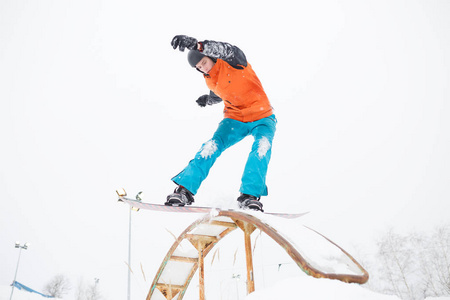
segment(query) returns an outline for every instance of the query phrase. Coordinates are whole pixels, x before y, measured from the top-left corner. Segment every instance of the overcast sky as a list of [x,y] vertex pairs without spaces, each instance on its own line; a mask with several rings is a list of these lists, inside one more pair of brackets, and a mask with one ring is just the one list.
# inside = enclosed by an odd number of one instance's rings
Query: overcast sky
[[[22,256],[18,281],[39,291],[55,274],[62,273],[72,278],[74,287],[81,278],[89,283],[98,278],[107,299],[124,299],[126,292],[128,225],[128,208],[116,202],[115,188],[125,187],[132,195],[143,189],[148,202],[162,203],[175,186],[169,179],[183,169],[201,145],[211,137],[222,117],[222,104],[205,108],[197,107],[195,99],[208,91],[201,75],[188,65],[185,54],[171,49],[170,40],[177,34],[228,42],[241,47],[264,85],[279,120],[268,177],[269,196],[263,199],[266,211],[311,211],[305,222],[347,245],[369,242],[390,226],[402,230],[428,230],[447,221],[450,207],[450,1],[416,1],[221,1],[195,2],[191,1],[1,0],[0,5],[0,135],[0,187],[3,197],[0,213],[0,285],[9,285],[13,279],[18,253],[14,246],[16,240],[33,244]],[[165,228],[176,234],[197,217],[149,212],[139,212],[133,219],[134,269],[142,262],[150,282],[173,239]],[[223,154],[196,196],[196,204],[231,203],[237,197],[241,175],[252,141],[248,139]],[[136,300],[148,292],[148,281],[133,293]]]

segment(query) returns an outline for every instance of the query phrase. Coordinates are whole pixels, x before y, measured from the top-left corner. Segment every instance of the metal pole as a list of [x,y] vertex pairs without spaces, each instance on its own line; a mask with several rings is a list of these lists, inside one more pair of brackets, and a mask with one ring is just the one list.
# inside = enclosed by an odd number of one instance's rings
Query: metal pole
[[13,295],[14,289],[14,284],[15,284],[18,271],[19,264],[21,255],[22,247],[19,247],[19,255],[16,268],[15,274],[12,286],[12,292],[11,290],[10,300],[11,300]]
[[131,215],[132,209],[131,205],[130,207],[129,214],[129,235],[128,254],[128,282],[127,295],[127,299],[130,300],[131,285],[130,285],[131,267],[131,219],[132,213]]

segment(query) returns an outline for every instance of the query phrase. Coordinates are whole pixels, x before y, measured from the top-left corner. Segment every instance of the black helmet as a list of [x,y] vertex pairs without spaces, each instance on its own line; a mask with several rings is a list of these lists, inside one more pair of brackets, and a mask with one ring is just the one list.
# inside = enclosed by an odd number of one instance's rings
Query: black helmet
[[188,61],[191,66],[195,68],[198,63],[205,55],[200,52],[197,50],[190,50],[188,53]]

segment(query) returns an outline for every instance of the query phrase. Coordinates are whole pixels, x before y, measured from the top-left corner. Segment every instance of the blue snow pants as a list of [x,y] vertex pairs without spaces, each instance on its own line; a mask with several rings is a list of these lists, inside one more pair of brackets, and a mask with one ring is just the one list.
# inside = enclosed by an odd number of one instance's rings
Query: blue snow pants
[[250,135],[254,137],[252,148],[247,160],[241,182],[240,192],[258,197],[267,195],[266,176],[271,155],[272,143],[276,129],[276,125],[277,121],[274,114],[270,116],[253,122],[244,123],[233,119],[226,118],[221,121],[211,140],[207,141],[196,154],[194,159],[190,161],[186,168],[171,180],[177,184],[183,186],[195,195],[204,179],[208,176],[210,169],[223,151]]

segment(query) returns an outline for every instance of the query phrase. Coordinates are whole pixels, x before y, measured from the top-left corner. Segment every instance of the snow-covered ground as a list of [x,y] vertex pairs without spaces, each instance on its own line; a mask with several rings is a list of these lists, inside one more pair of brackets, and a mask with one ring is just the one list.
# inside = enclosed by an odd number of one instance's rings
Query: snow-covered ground
[[[384,295],[376,293],[355,284],[348,284],[333,280],[323,279],[316,279],[309,277],[297,277],[293,278],[287,279],[272,287],[261,291],[256,291],[245,298],[247,300],[257,300],[290,299],[327,300],[333,299],[336,300],[398,300],[399,298],[395,296]],[[440,297],[436,298],[430,297],[425,300],[450,300],[450,297]]]
[[[316,300],[328,300],[332,299],[337,300],[396,300],[400,299],[395,296],[384,295],[372,292],[357,285],[353,284],[347,284],[337,281],[325,279],[316,279],[308,277],[296,277],[284,280],[270,288],[254,292],[245,298],[247,300],[272,300],[276,299],[291,300],[301,299]],[[39,295],[15,289],[13,300],[39,300],[48,299]],[[0,286],[0,300],[9,300],[11,289],[10,287]],[[429,297],[424,300],[450,300],[450,297]]]
[[[34,293],[26,292],[28,291],[19,290],[15,288],[14,290],[12,299],[17,300],[37,300],[52,299],[50,298],[42,297],[41,295]],[[7,286],[0,286],[0,300],[9,300],[11,295],[11,287]]]
[[399,298],[395,296],[384,295],[370,291],[356,284],[347,284],[339,281],[326,279],[317,279],[305,276],[287,279],[270,288],[260,291],[256,291],[245,298],[247,300],[262,300],[285,299],[302,299],[325,300],[335,299],[340,300],[398,300]]

